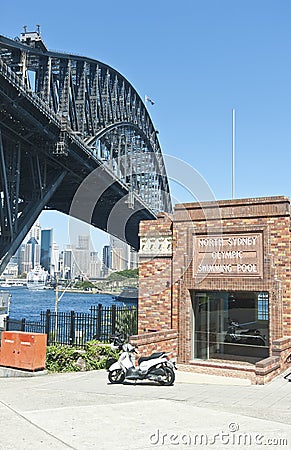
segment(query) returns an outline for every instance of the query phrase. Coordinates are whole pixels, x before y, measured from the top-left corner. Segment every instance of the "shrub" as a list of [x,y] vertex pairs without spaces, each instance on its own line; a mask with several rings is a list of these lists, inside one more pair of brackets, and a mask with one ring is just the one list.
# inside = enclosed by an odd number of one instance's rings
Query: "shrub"
[[54,372],[65,372],[78,371],[80,370],[76,364],[75,364],[77,360],[80,355],[76,348],[68,346],[63,346],[59,344],[56,344],[51,346],[47,347],[46,363],[46,367],[49,371]]
[[70,346],[57,344],[47,347],[46,366],[47,370],[51,372],[73,372],[82,370],[83,366],[87,370],[93,370],[105,368],[107,357],[114,357],[118,360],[118,353],[114,351],[107,345],[102,344],[98,341],[94,340],[86,343],[85,350]]
[[131,308],[124,308],[122,312],[120,313],[117,312],[116,319],[116,332],[119,333],[123,333],[129,336],[136,334],[137,334],[137,309],[133,307]]
[[109,346],[105,345],[100,345],[100,342],[96,340],[93,340],[86,343],[85,349],[86,353],[82,356],[85,361],[87,370],[102,369],[106,367],[106,362],[107,358],[112,357],[118,359],[118,352],[112,350]]

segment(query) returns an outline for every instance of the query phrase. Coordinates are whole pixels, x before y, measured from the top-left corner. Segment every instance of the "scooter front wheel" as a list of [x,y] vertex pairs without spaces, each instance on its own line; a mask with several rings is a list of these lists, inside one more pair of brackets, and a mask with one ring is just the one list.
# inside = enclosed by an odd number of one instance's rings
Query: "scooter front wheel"
[[120,369],[116,369],[116,370],[109,371],[108,375],[108,379],[110,383],[116,384],[124,382],[125,376],[124,372]]
[[163,366],[164,374],[159,382],[159,384],[166,386],[170,386],[174,384],[175,378],[175,374],[172,368],[165,366],[164,368]]

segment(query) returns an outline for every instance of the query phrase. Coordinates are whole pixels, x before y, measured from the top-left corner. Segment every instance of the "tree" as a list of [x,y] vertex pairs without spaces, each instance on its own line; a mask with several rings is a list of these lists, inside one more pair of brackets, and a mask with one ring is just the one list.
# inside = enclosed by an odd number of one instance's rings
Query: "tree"
[[107,280],[117,281],[121,281],[125,278],[138,278],[138,269],[127,269],[127,270],[115,272],[111,273],[107,278]]

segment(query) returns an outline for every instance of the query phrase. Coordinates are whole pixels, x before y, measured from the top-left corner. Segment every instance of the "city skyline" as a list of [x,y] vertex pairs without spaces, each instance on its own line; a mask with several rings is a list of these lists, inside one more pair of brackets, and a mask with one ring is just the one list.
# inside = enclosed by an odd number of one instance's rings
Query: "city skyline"
[[109,244],[110,236],[106,233],[80,221],[72,218],[61,213],[54,211],[46,211],[44,210],[39,217],[38,221],[41,225],[42,228],[54,228],[54,232],[55,240],[60,246],[60,251],[63,251],[67,245],[76,245],[77,241],[77,235],[74,229],[70,236],[70,228],[69,223],[72,222],[77,223],[77,229],[84,230],[79,234],[90,235],[91,239],[92,246],[92,250],[97,251],[99,255],[102,255],[102,251],[104,246]]
[[[154,105],[147,102],[146,106],[159,133],[159,139],[164,154],[177,157],[195,169],[207,183],[217,200],[231,198],[231,167],[232,109],[236,112],[235,198],[281,195],[291,196],[291,188],[289,178],[291,135],[291,92],[290,88],[291,68],[289,57],[291,42],[291,33],[289,21],[291,5],[288,1],[259,0],[255,2],[248,0],[233,2],[226,0],[215,2],[208,0],[204,2],[185,0],[182,6],[171,0],[166,3],[150,0],[145,4],[137,4],[129,0],[121,3],[113,0],[110,15],[110,34],[107,21],[99,20],[96,27],[96,17],[108,17],[108,5],[89,1],[88,7],[76,12],[70,9],[70,19],[64,22],[70,4],[65,1],[60,4],[52,0],[49,11],[33,0],[29,8],[21,2],[16,9],[9,2],[2,5],[0,21],[1,33],[9,37],[19,36],[25,24],[32,31],[39,23],[42,36],[48,48],[91,57],[106,63],[124,75],[134,86],[143,99],[145,95],[154,100]],[[60,213],[44,210],[40,217],[42,225],[48,227],[54,224],[56,240],[60,242],[68,242],[68,219]],[[197,193],[183,188],[184,179],[179,176],[180,187],[170,180],[173,196],[180,202],[191,201]],[[106,235],[92,229],[93,241],[98,252],[110,240]],[[149,17],[148,11],[155,11]]]
[[129,245],[116,238],[111,237],[109,245],[104,245],[101,252],[94,251],[90,234],[78,234],[77,240],[74,244],[70,243],[65,244],[61,251],[58,244],[54,238],[54,228],[42,228],[38,220],[32,227],[26,237],[9,263],[3,273],[3,277],[10,277],[14,278],[20,275],[26,274],[31,271],[40,267],[46,271],[53,278],[59,276],[64,279],[75,279],[79,277],[86,279],[103,278],[107,276],[112,272],[137,268],[138,262],[138,254]]

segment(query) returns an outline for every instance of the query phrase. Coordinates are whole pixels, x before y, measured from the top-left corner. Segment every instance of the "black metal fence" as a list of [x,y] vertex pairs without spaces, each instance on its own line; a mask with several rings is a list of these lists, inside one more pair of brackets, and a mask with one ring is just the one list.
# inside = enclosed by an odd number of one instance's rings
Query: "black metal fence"
[[69,345],[84,346],[86,342],[94,339],[104,342],[109,342],[110,335],[119,332],[123,332],[129,335],[137,334],[137,308],[133,306],[131,307],[117,307],[115,304],[107,308],[100,304],[97,306],[92,306],[89,313],[77,313],[73,311],[68,313],[64,312],[53,312],[50,310],[41,313],[39,322],[31,321],[27,321],[26,319],[18,320],[8,317],[6,320],[6,331],[22,331],[36,333],[46,333],[48,338],[48,346],[57,343]]

